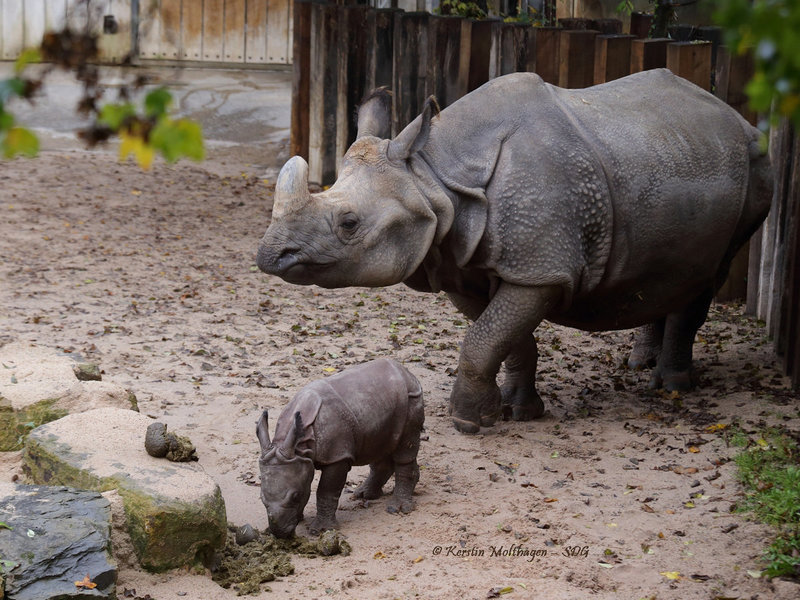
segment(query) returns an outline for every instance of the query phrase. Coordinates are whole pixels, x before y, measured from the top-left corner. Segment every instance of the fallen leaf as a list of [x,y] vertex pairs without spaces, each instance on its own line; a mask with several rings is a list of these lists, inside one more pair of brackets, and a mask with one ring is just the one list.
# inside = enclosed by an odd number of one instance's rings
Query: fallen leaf
[[728,428],[729,424],[721,423],[717,423],[719,424],[710,425],[704,430],[708,433],[712,433],[720,431],[722,431]]
[[92,582],[89,575],[87,574],[82,581],[78,581],[74,582],[75,586],[79,588],[93,589],[97,587],[97,584]]
[[695,504],[693,502],[689,501],[684,504],[685,509],[686,508],[695,508]]
[[487,594],[486,598],[496,598],[502,595],[508,594],[513,592],[513,588],[510,586],[505,586],[503,587],[496,587],[491,589]]
[[327,367],[323,369],[323,371],[328,373],[332,373],[337,371],[337,369],[333,367]]
[[601,562],[596,563],[600,566],[604,568],[610,569],[613,568],[613,565],[605,562]]
[[691,453],[699,453],[700,451],[700,449],[698,447],[694,446],[690,446],[687,450]]
[[762,575],[762,571],[756,570],[748,570],[747,573],[750,577],[755,578],[760,578]]
[[424,558],[423,556],[419,556],[412,560],[413,565],[414,564],[416,564],[424,560]]
[[660,574],[668,579],[673,580],[678,580],[682,579],[680,572],[676,571],[666,571],[664,572],[660,572]]
[[642,504],[641,507],[643,511],[650,513],[654,513],[655,511],[652,507],[647,504]]
[[559,500],[555,498],[545,498],[543,501],[546,503],[551,503],[556,502]]
[[387,556],[384,552],[380,551],[379,551],[375,553],[373,557],[375,559],[383,559],[387,558]]

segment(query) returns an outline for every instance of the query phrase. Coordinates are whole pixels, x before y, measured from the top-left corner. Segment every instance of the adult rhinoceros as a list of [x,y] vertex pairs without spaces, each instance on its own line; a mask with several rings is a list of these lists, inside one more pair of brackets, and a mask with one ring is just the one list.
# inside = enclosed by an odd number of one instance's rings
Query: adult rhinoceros
[[[465,337],[449,408],[457,430],[470,433],[496,422],[503,402],[517,421],[538,417],[545,410],[535,388],[537,353],[533,331],[543,319],[589,331],[640,327],[629,364],[655,363],[651,385],[672,390],[689,388],[693,339],[704,320],[714,292],[726,276],[731,259],[764,219],[771,201],[772,174],[768,159],[759,152],[757,131],[721,100],[665,70],[654,70],[586,89],[566,90],[545,83],[536,74],[513,74],[494,79],[440,112],[431,98],[420,115],[393,140],[379,138],[389,116],[380,117],[382,102],[366,103],[357,139],[346,152],[337,182],[325,192],[308,194],[306,161],[296,156],[284,166],[277,180],[272,220],[259,246],[257,263],[261,270],[297,284],[315,284],[325,287],[407,285],[420,291],[446,291],[455,306],[474,322]],[[505,360],[506,378],[501,391],[496,384],[496,374]]]

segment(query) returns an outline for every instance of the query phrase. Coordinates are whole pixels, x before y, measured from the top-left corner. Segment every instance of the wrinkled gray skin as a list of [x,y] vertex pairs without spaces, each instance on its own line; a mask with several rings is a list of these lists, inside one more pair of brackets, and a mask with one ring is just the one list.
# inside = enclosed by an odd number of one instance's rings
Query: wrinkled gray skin
[[[459,310],[474,321],[464,340],[450,406],[456,429],[469,433],[494,423],[502,411],[519,421],[539,417],[545,408],[535,389],[537,350],[533,332],[542,319],[591,331],[639,327],[629,365],[654,365],[651,386],[681,391],[691,386],[692,343],[716,289],[724,280],[733,256],[763,220],[770,204],[773,177],[768,158],[758,153],[758,132],[725,103],[664,69],[644,72],[588,89],[564,90],[545,83],[535,74],[514,74],[494,79],[437,114],[435,103],[429,100],[422,114],[393,140],[384,139],[388,115],[380,121],[381,103],[372,100],[363,104],[365,126],[345,155],[337,182],[328,190],[311,196],[307,190],[307,163],[296,156],[283,167],[277,183],[272,221],[260,244],[257,261],[261,270],[297,284],[315,284],[325,287],[384,286],[402,282],[419,291],[445,291]],[[501,389],[494,381],[502,362],[507,373]]]
[[304,387],[284,409],[278,419],[273,439],[269,438],[267,410],[257,423],[257,434],[262,452],[259,463],[261,475],[261,499],[267,510],[270,530],[277,537],[290,537],[301,519],[308,500],[315,469],[322,470],[317,490],[317,516],[308,529],[313,533],[337,528],[335,512],[351,466],[370,464],[370,475],[355,491],[355,497],[373,499],[381,497],[383,486],[394,472],[395,485],[393,494],[387,505],[387,511],[409,513],[414,507],[412,495],[419,477],[419,470],[416,460],[424,418],[422,390],[417,378],[392,359],[379,359],[352,368]]

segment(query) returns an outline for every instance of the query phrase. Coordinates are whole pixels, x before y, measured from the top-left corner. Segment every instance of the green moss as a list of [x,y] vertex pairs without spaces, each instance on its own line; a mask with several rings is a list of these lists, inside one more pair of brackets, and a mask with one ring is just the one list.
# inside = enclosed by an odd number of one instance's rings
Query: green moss
[[134,393],[129,390],[128,391],[128,400],[130,404],[131,410],[138,412],[139,412],[138,400],[137,399]]
[[42,400],[18,411],[13,410],[9,401],[4,398],[0,398],[0,451],[13,451],[21,449],[28,433],[38,426],[65,417],[68,411],[53,407],[58,400],[52,399]]
[[[63,485],[102,492],[114,489],[122,496],[129,533],[140,564],[149,571],[160,572],[179,567],[210,563],[214,553],[223,546],[226,526],[225,504],[219,489],[200,506],[153,495],[136,487],[135,483],[123,476],[99,477],[66,463],[47,448],[52,444],[44,443],[35,436],[27,439],[23,453],[24,469],[29,478],[36,483],[54,485]],[[70,450],[65,447],[64,454]]]

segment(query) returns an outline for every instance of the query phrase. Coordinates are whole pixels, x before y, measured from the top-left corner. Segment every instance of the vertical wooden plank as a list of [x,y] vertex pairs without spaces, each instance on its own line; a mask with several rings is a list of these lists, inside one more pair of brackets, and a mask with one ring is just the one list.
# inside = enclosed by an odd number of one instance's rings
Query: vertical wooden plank
[[633,73],[658,68],[666,67],[666,58],[667,46],[671,41],[667,38],[653,38],[651,39],[636,39],[632,41],[631,52],[631,65],[630,72]]
[[537,28],[536,34],[535,59],[536,71],[542,78],[545,82],[558,85],[559,81],[560,49],[560,37],[561,29],[554,27]]
[[117,25],[117,33],[103,33],[103,22],[102,18],[97,21],[95,28],[101,34],[98,44],[100,59],[105,62],[118,63],[129,57],[132,50],[132,9],[131,0],[107,0],[102,17],[109,15],[115,18]]
[[775,330],[775,345],[777,353],[782,357],[784,371],[793,378],[797,385],[800,374],[795,368],[796,364],[800,364],[800,358],[796,353],[799,345],[796,340],[800,335],[800,209],[800,137],[791,129],[793,141],[783,158],[787,179],[784,189],[784,215],[782,222],[784,244],[783,251],[783,264],[778,291],[780,295],[780,303],[777,312],[778,321]]
[[374,61],[374,79],[371,83],[370,88],[385,86],[390,88],[393,84],[394,28],[395,19],[399,17],[400,11],[393,9],[381,9],[376,11],[375,22]]
[[[155,59],[161,57],[161,16],[160,12],[161,4],[160,0],[157,2],[140,2],[139,7],[139,53],[142,58]],[[81,5],[72,5],[69,12],[71,21],[76,18],[76,7]]]
[[640,12],[632,12],[630,19],[630,33],[640,39],[645,39],[648,37],[652,24],[653,16],[654,15]]
[[[293,16],[294,23],[293,32],[293,78],[290,141],[290,154],[302,156],[305,160],[309,161],[309,93],[311,58],[311,10],[312,4],[310,0],[296,0]],[[263,42],[262,58],[266,58],[266,38],[264,35]],[[264,31],[266,31],[266,10],[263,17]],[[248,12],[248,22],[252,13]],[[266,8],[266,4],[261,1],[262,5]],[[248,28],[248,41],[250,31]]]
[[345,147],[345,151],[355,139],[357,132],[357,108],[366,94],[370,92],[369,81],[368,72],[371,61],[369,55],[369,44],[370,32],[374,30],[375,10],[364,5],[346,6],[345,13],[348,33],[346,63],[346,112],[344,116],[347,135]]
[[160,38],[159,51],[161,59],[176,60],[180,58],[181,40],[181,0],[161,0],[160,13]]
[[66,23],[67,7],[67,0],[47,0],[46,5],[46,18],[45,27],[46,31],[55,31],[63,29]]
[[218,62],[223,60],[224,52],[224,0],[204,0],[202,37],[203,35],[203,49],[202,60],[212,62]]
[[267,59],[269,63],[282,64],[286,64],[291,61],[288,53],[289,43],[288,33],[289,27],[288,18],[289,10],[286,0],[267,0],[268,4],[267,21]]
[[763,234],[763,224],[751,238],[749,242],[750,251],[748,259],[747,285],[745,315],[755,316],[757,312],[759,284],[759,271],[761,262],[761,258]]
[[715,94],[735,109],[754,126],[757,122],[758,118],[756,113],[750,109],[748,104],[749,100],[745,90],[747,84],[753,75],[754,69],[753,57],[752,53],[731,55],[727,47],[722,46],[718,49],[715,67]]
[[712,44],[708,42],[676,42],[667,45],[667,66],[673,73],[686,79],[707,91],[711,90],[711,56]]
[[45,0],[26,0],[24,4],[24,47],[28,48],[40,46],[45,32],[46,18]]
[[488,20],[473,21],[471,27],[469,72],[468,91],[472,91],[489,81],[490,61],[493,32],[500,20]]
[[2,31],[0,31],[0,35],[3,39],[3,51],[2,58],[6,60],[12,60],[18,57],[24,45],[24,15],[23,0],[4,0],[3,7],[3,12]]
[[464,92],[460,90],[461,56],[462,18],[455,16],[432,17],[429,21],[429,54],[430,58],[427,86],[425,96],[434,95],[442,109],[459,98]]
[[348,125],[349,118],[348,109],[349,84],[348,77],[348,52],[351,34],[347,7],[343,5],[336,5],[335,9],[337,13],[337,26],[333,32],[332,43],[336,53],[337,74],[335,102],[332,107],[335,112],[335,136],[333,152],[333,157],[335,168],[335,173],[333,178],[324,183],[332,183],[338,175],[341,165],[341,160],[347,149]]
[[245,20],[246,0],[225,0],[224,10],[223,57],[224,62],[230,62],[243,63],[245,60]]
[[595,40],[594,84],[599,84],[623,77],[630,73],[631,55],[631,44],[635,36],[629,35],[598,35]]
[[181,22],[181,58],[187,60],[200,61],[203,57],[203,16],[204,8],[202,0],[187,0],[182,3]]
[[468,19],[461,19],[460,41],[459,46],[460,50],[458,72],[457,93],[459,98],[469,92],[470,64],[472,52],[471,46],[473,21]]
[[594,74],[594,45],[597,32],[590,30],[568,30],[562,32],[560,38],[559,61],[559,86],[571,89],[584,88],[592,85]]
[[336,32],[338,24],[336,5],[326,4],[312,4],[310,101],[309,122],[309,182],[320,184],[332,183],[336,173],[336,149],[337,113],[338,57],[336,39]]
[[429,14],[420,12],[402,13],[395,22],[394,45],[393,55],[395,60],[394,73],[394,130],[399,132],[419,114],[424,103],[427,84],[427,73],[429,42],[427,38]]
[[[246,62],[252,64],[262,64],[267,62],[267,0],[247,0],[246,9],[246,22],[245,58]],[[310,7],[308,5],[304,19],[306,29],[303,34],[304,38],[308,44],[310,20]],[[295,0],[289,0],[292,4]],[[306,53],[308,49],[306,45]]]

